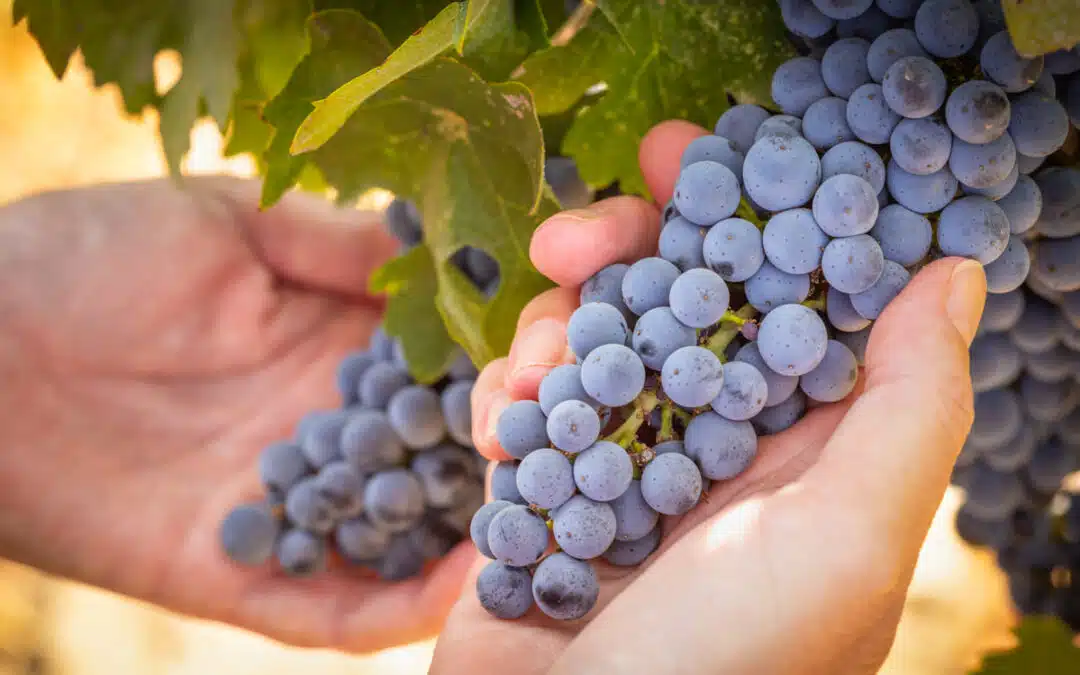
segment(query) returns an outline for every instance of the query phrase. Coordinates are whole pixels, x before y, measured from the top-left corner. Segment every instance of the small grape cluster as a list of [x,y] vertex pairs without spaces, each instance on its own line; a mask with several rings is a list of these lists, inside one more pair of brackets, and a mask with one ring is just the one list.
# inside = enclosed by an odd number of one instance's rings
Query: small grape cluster
[[[368,349],[347,355],[338,368],[337,386],[343,400],[341,409],[314,411],[301,420],[293,439],[270,444],[259,456],[258,469],[266,497],[259,502],[239,505],[226,516],[219,531],[224,554],[239,564],[258,566],[274,558],[285,573],[297,577],[311,576],[328,568],[331,547],[347,563],[374,571],[382,580],[399,581],[419,575],[427,562],[442,557],[466,537],[472,516],[483,503],[483,481],[487,463],[472,447],[470,398],[477,371],[462,351],[441,381],[431,386],[419,385],[410,377],[401,344],[378,329]],[[421,233],[418,214],[408,202],[395,200],[385,214],[389,231],[407,248],[420,242]],[[498,267],[479,249],[467,249],[457,261],[461,270],[481,289],[498,285]]]

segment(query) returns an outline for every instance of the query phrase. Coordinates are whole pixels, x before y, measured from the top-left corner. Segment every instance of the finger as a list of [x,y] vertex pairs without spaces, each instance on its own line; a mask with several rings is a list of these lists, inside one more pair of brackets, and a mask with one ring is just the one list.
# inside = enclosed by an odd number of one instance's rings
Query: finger
[[659,233],[659,215],[656,208],[643,200],[628,196],[620,196],[600,201],[586,208],[562,212],[548,219],[534,232],[530,247],[530,256],[539,271],[560,286],[577,287],[602,268],[617,262],[631,262],[655,254]]
[[806,477],[808,492],[818,497],[824,510],[860,513],[860,521],[883,547],[904,553],[912,565],[949,481],[950,472],[973,420],[973,397],[969,372],[968,349],[981,316],[986,294],[985,275],[979,263],[952,258],[936,262],[920,272],[874,325],[867,354],[865,390],[824,450],[819,464]]
[[472,424],[472,434],[475,447],[480,454],[491,460],[503,461],[511,458],[499,445],[495,426],[499,416],[510,403],[511,399],[505,387],[506,376],[508,371],[508,359],[502,358],[491,362],[480,373],[471,394]]
[[516,335],[510,350],[506,387],[512,400],[537,399],[540,381],[556,366],[574,362],[574,356],[567,343],[566,331],[569,318],[579,303],[577,290],[565,288],[556,288],[545,292],[531,301],[524,309],[519,319]]
[[326,199],[297,191],[286,194],[276,205],[264,210],[259,209],[261,185],[253,181],[214,176],[200,179],[195,185],[219,200],[251,237],[251,243],[267,266],[289,281],[326,291],[358,296],[365,295],[370,274],[399,251],[399,245],[382,225],[382,215],[376,212],[337,208]]
[[689,122],[681,120],[671,120],[659,124],[652,128],[642,140],[639,150],[639,163],[647,186],[657,203],[664,205],[672,198],[675,183],[679,173],[682,154],[686,148],[694,139],[709,134],[707,130]]

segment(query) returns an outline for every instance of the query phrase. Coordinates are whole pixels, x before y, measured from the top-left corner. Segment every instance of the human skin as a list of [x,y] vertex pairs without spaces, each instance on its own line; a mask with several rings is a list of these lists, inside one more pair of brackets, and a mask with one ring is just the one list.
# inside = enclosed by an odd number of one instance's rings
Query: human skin
[[180,188],[169,180],[113,185],[38,195],[0,209],[0,438],[0,555],[50,572],[204,618],[231,623],[298,645],[366,652],[434,635],[448,612],[474,554],[464,544],[422,579],[389,585],[353,570],[338,570],[317,579],[295,581],[272,567],[246,568],[229,563],[220,550],[217,531],[224,515],[236,504],[259,497],[256,459],[263,445],[290,435],[297,420],[308,411],[340,405],[333,387],[335,367],[345,353],[364,345],[381,317],[382,302],[365,294],[369,274],[398,249],[374,214],[333,209],[325,200],[294,193],[270,210],[258,210],[258,183],[213,177],[188,179]]
[[[713,484],[706,501],[686,517],[666,520],[664,544],[642,567],[625,571],[597,563],[602,587],[599,604],[587,619],[560,624],[533,610],[520,621],[500,621],[485,614],[471,585],[483,563],[478,563],[438,642],[433,669],[435,675],[499,672],[500,664],[515,663],[515,674],[740,674],[831,675],[876,673],[890,649],[919,552],[974,414],[967,351],[980,319],[986,292],[984,272],[979,264],[950,257],[924,268],[874,325],[860,387],[841,403],[816,408],[792,429],[764,440],[750,469],[733,480]],[[655,254],[660,218],[655,206],[637,198],[620,197],[548,219],[534,235],[530,255],[539,270],[561,285],[534,300],[522,313],[510,355],[485,367],[473,392],[474,436],[480,451],[491,459],[506,459],[493,431],[500,412],[513,400],[535,398],[540,380],[554,366],[573,361],[565,340],[566,321],[578,303],[578,286],[603,266]],[[641,145],[641,166],[650,190],[660,204],[670,199],[683,148],[706,131],[684,122],[670,122],[653,129]]]

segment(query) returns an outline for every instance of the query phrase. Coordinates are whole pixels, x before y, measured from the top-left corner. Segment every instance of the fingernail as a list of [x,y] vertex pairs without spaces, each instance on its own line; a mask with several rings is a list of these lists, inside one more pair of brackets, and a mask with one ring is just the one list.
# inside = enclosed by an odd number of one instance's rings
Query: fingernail
[[953,269],[949,282],[949,289],[946,308],[951,321],[970,347],[976,333],[983,311],[986,295],[986,279],[983,267],[978,261],[966,260]]
[[602,218],[604,214],[600,210],[592,208],[586,208],[584,209],[575,209],[564,211],[550,217],[540,224],[534,233],[534,237],[543,230],[564,225],[570,225],[587,223]]

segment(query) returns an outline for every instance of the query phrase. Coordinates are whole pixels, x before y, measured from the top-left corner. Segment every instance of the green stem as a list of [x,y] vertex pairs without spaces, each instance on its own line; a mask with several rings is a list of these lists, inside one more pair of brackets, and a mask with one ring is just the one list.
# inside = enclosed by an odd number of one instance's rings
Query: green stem
[[669,401],[665,401],[661,403],[661,428],[656,436],[657,443],[667,442],[675,439],[674,426],[674,415],[673,404]]
[[677,417],[684,427],[689,424],[693,417],[692,414],[686,411],[679,408],[672,407],[672,412],[675,417]]
[[611,434],[605,440],[615,443],[628,450],[636,439],[638,431],[649,415],[658,405],[659,400],[655,393],[650,391],[643,391],[633,403],[633,410],[624,422]]
[[801,303],[805,306],[816,311],[825,311],[826,307],[826,300],[824,295],[818,297],[809,299]]
[[724,359],[724,351],[739,332],[742,326],[757,316],[757,310],[748,304],[733,313],[729,311],[721,320],[721,325],[715,334],[711,336],[706,344],[706,348],[713,352],[722,360]]
[[740,201],[739,205],[736,211],[735,216],[746,220],[754,225],[760,230],[764,229],[764,225],[758,217],[754,210],[749,203],[747,199],[744,196]]

